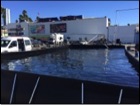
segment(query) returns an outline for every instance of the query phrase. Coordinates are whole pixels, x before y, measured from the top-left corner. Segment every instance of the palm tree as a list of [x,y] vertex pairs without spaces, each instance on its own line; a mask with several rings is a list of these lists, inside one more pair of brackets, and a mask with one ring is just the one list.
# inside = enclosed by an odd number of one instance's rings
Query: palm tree
[[28,15],[26,10],[23,10],[21,15],[19,15],[19,20],[20,22],[25,21],[32,22],[32,20]]
[[29,22],[33,22],[33,21],[29,16],[28,20]]
[[22,16],[20,16],[21,20],[26,21],[24,20],[28,21],[28,18],[27,11],[25,10],[22,11]]
[[23,16],[26,16],[27,15],[27,11],[25,10],[23,10],[22,13]]
[[19,18],[19,22],[22,22],[24,19],[22,15],[20,13]]
[[24,19],[24,20],[29,21],[29,19],[28,15],[23,15]]

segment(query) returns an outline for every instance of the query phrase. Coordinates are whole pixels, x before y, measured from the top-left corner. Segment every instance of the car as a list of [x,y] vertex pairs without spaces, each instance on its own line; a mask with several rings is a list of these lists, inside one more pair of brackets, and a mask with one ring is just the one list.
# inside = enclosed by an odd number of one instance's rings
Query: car
[[2,37],[1,40],[1,53],[12,52],[29,51],[33,50],[32,49],[32,43],[30,38],[29,37],[17,36],[9,36],[7,37]]

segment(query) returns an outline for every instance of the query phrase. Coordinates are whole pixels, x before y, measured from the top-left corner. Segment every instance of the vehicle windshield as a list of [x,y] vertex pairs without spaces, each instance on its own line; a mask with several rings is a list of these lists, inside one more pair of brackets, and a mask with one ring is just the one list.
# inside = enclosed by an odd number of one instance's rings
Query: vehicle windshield
[[10,41],[11,40],[1,40],[1,47],[5,47],[8,46],[8,45]]

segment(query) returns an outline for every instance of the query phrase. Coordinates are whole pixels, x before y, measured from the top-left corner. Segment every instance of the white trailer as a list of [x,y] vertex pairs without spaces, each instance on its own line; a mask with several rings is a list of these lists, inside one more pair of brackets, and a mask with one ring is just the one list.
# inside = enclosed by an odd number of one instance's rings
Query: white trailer
[[50,35],[50,39],[52,39],[48,41],[51,43],[52,42],[54,44],[60,44],[64,42],[64,35],[59,33],[54,33]]

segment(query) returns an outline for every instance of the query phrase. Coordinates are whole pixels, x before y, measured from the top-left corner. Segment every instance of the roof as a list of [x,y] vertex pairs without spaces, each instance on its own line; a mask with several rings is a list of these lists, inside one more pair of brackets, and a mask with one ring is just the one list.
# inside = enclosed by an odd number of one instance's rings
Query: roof
[[5,36],[7,37],[2,37],[3,40],[9,40],[13,39],[11,40],[16,39],[23,39],[21,38],[27,39],[31,39],[29,37],[23,36]]

